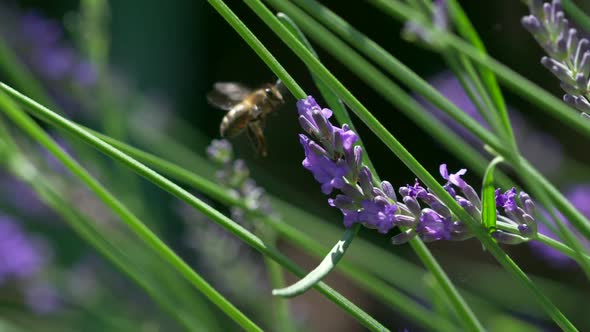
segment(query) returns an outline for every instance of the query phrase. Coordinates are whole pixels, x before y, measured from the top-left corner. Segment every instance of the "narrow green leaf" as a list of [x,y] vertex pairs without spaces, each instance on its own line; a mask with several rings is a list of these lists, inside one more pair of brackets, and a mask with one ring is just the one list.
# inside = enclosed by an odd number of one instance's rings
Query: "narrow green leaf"
[[496,166],[504,160],[502,157],[497,157],[491,161],[484,175],[482,187],[482,220],[484,227],[488,230],[489,234],[497,229],[496,224],[497,221],[495,196],[494,177],[494,173]]
[[354,227],[345,231],[342,237],[317,267],[296,283],[290,286],[280,289],[276,289],[272,291],[273,295],[285,297],[294,297],[305,292],[320,281],[331,271],[336,267],[336,265],[344,255],[347,249],[354,238],[360,227],[360,224],[356,224]]

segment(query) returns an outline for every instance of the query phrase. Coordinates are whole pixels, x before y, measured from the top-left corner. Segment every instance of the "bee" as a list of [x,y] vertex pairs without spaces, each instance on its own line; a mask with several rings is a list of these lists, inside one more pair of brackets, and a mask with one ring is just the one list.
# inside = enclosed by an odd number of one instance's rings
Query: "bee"
[[275,84],[265,84],[256,89],[249,88],[239,83],[229,82],[219,82],[214,84],[214,88],[207,96],[208,102],[213,106],[228,111],[221,121],[220,128],[220,135],[223,137],[234,137],[246,130],[249,137],[254,146],[257,153],[263,157],[267,155],[266,144],[263,132],[265,125],[267,115],[271,113],[284,103],[283,97],[281,92],[283,86],[279,79]]

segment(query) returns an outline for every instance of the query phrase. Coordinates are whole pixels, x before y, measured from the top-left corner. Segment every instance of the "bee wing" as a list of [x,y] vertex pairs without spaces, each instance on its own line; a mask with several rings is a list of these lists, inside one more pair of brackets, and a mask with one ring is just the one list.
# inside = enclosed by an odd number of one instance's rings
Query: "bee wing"
[[247,131],[247,135],[251,142],[253,144],[257,154],[265,158],[267,154],[265,140],[263,132],[264,125],[264,121],[255,121],[248,124]]
[[243,85],[239,83],[229,82],[219,82],[214,84],[214,89],[207,94],[207,99],[210,104],[215,107],[219,108],[223,110],[230,110],[233,106],[237,104],[246,98],[252,91],[252,89]]

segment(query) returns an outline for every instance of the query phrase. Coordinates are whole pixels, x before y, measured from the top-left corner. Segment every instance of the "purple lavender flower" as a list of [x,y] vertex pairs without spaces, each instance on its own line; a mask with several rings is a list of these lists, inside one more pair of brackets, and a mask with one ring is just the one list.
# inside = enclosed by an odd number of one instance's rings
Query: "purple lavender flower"
[[[590,218],[590,185],[586,184],[573,187],[566,191],[565,195],[575,208],[579,210],[586,218]],[[571,267],[576,266],[575,261],[568,256],[554,249],[536,241],[532,241],[530,244],[533,249],[537,252],[551,264],[557,267]],[[558,236],[546,225],[542,223],[538,223],[538,232],[556,240],[560,240]],[[580,236],[578,239],[583,246],[590,249],[590,244],[587,240]],[[562,215],[558,214],[558,217],[571,229],[575,231],[573,227]]]
[[[207,149],[210,159],[217,163],[222,168],[216,175],[219,181],[230,189],[232,195],[244,201],[246,206],[251,210],[258,211],[268,216],[272,216],[274,212],[264,189],[258,186],[255,181],[249,177],[250,172],[244,161],[240,159],[234,159],[232,145],[226,140],[213,140]],[[256,231],[269,239],[274,239],[276,235],[257,218],[243,208],[234,206],[230,210],[232,218],[245,226],[253,227]]]
[[[300,139],[305,155],[303,166],[310,171],[321,185],[323,194],[330,195],[335,190],[339,191],[334,198],[328,198],[329,205],[338,208],[342,212],[344,225],[348,228],[357,223],[385,234],[397,226],[403,231],[392,238],[392,243],[397,244],[405,243],[417,235],[426,242],[442,240],[462,241],[473,236],[463,222],[457,219],[443,202],[426,188],[422,187],[419,182],[399,188],[402,200],[398,202],[392,185],[385,180],[377,186],[369,169],[361,162],[362,148],[354,145],[358,138],[345,124],[340,128],[330,123],[332,112],[328,109],[322,109],[311,96],[297,102],[300,124],[309,136],[301,134]],[[462,177],[468,170],[462,169],[454,173],[448,171],[446,164],[442,164],[439,170],[441,175],[447,182],[444,187],[471,216],[480,221],[482,205],[478,194]],[[507,216],[501,216],[508,222],[523,225],[519,238],[525,240],[531,238],[531,231],[537,231],[530,211],[533,207],[531,199],[523,192],[519,196],[526,211],[517,206],[512,209],[510,192],[499,196]],[[351,145],[339,144],[338,135],[340,131],[350,138]],[[507,243],[516,243],[510,233],[499,233],[500,241],[505,238]],[[509,217],[519,217],[519,221],[512,221]]]
[[47,246],[39,239],[28,236],[20,226],[10,218],[6,216],[0,216],[0,283],[13,279],[27,279],[34,276],[46,265],[48,258],[48,253]]
[[590,112],[590,40],[580,37],[576,29],[571,27],[563,11],[559,0],[545,3],[541,0],[533,0],[529,2],[530,15],[523,17],[522,24],[534,37],[548,55],[542,58],[541,63],[555,75],[561,82],[561,86],[566,93],[563,100],[582,112]]
[[46,18],[37,11],[21,12],[17,9],[1,7],[0,12],[0,35],[9,45],[17,57],[46,87],[48,91],[63,107],[67,111],[81,108],[77,99],[73,98],[72,89],[83,90],[87,94],[87,88],[95,87],[97,80],[96,68],[87,59],[83,59],[80,55],[64,37],[64,31],[58,22]]

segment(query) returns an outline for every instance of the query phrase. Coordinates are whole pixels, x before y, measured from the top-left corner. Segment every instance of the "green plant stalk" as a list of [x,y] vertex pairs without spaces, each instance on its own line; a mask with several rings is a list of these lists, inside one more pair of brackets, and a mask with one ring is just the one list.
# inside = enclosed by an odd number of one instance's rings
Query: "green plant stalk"
[[571,17],[579,26],[585,30],[585,32],[590,33],[590,17],[586,14],[584,12],[579,6],[577,6],[573,0],[561,0],[563,8],[567,15]]
[[[228,230],[249,245],[263,254],[270,257],[296,275],[300,276],[304,274],[302,269],[274,248],[270,247],[254,235],[218,211],[214,209],[179,186],[115,148],[94,136],[74,123],[53,112],[4,84],[0,82],[0,89],[26,106],[25,108],[40,119],[46,121],[50,124],[73,135],[82,140],[106,155],[125,164],[136,173],[198,210],[206,216]],[[340,294],[329,287],[324,283],[318,283],[315,288],[358,320],[367,327],[373,330],[388,330],[370,316]],[[183,264],[177,263],[180,272],[188,278],[194,271],[181,268]],[[195,282],[197,280],[187,279]],[[144,225],[141,229],[146,229]]]
[[[578,253],[570,247],[560,242],[545,235],[538,233],[534,239],[564,254],[565,255],[574,259],[578,258]],[[499,229],[511,232],[518,232],[518,228],[514,225],[499,221],[498,221],[497,225]],[[582,254],[584,259],[590,262],[590,255],[586,254]]]
[[[442,110],[502,155],[512,164],[520,163],[520,159],[514,152],[509,150],[493,135],[449,101],[409,69],[381,47],[351,26],[328,9],[312,0],[295,0],[305,6],[308,11],[329,25],[334,31],[391,73],[404,81],[412,82],[419,81],[414,88]],[[549,192],[552,199],[560,201],[556,204],[560,210],[585,237],[590,239],[590,222],[568,202],[566,198],[541,175],[527,163],[528,176],[533,176],[541,181],[545,190]],[[338,47],[339,43],[335,42],[325,48],[336,56],[344,54],[349,55],[354,53],[350,48]],[[322,39],[321,46],[325,45],[327,39],[334,39],[322,32],[326,31],[315,25],[308,25],[311,33],[322,33]],[[378,91],[382,90],[388,82],[384,80],[373,80],[371,85]],[[307,27],[301,22],[309,22],[308,18],[299,20],[300,16],[290,12],[290,14],[303,28]],[[362,60],[355,56],[350,69],[357,69]],[[421,119],[414,119],[414,114],[411,118],[421,126],[425,126]],[[402,110],[407,106],[401,101],[391,103],[400,105]],[[390,8],[390,13],[396,13],[399,8],[395,6],[395,10]],[[367,68],[363,68],[363,72],[363,77]],[[389,89],[396,88],[392,84]],[[444,142],[444,137],[440,137],[441,141]],[[458,149],[452,149],[454,153]],[[334,51],[340,49],[339,53]],[[286,11],[283,7],[281,10]]]
[[495,157],[490,163],[485,173],[483,178],[482,191],[482,222],[487,231],[491,232],[496,230],[497,216],[496,212],[496,208],[494,180],[494,172],[498,164],[504,161],[502,157]]
[[[119,201],[113,196],[83,168],[73,159],[61,150],[57,144],[31,119],[24,113],[19,110],[6,93],[2,92],[0,96],[0,105],[7,116],[24,131],[48,150],[76,176],[82,181],[111,209],[122,219],[137,236],[160,255],[166,261],[177,270],[200,291],[223,311],[245,329],[249,331],[262,331],[259,327],[251,321],[212,287],[168,247],[138,219]],[[54,113],[50,113],[54,116],[67,121]]]
[[[478,67],[479,73],[482,77],[484,85],[496,108],[496,113],[500,118],[510,141],[513,144],[512,149],[516,151],[516,142],[508,114],[505,101],[495,76],[492,71],[486,68]],[[477,49],[483,54],[488,54],[484,44],[459,3],[455,0],[449,0],[447,5],[450,16],[454,23],[460,35],[467,40]],[[489,95],[483,92],[482,96]]]
[[501,133],[502,128],[499,123],[498,118],[493,112],[493,107],[490,102],[489,98],[486,98],[487,94],[485,92],[477,74],[469,67],[470,63],[461,57],[458,61],[454,55],[449,52],[444,54],[445,61],[455,76],[459,81],[462,87],[478,111],[489,125],[493,128],[496,133]]
[[[96,72],[96,98],[91,104],[84,102],[88,107],[100,115],[101,124],[104,132],[109,136],[124,140],[126,124],[123,111],[117,109],[114,102],[111,82],[109,80],[109,57],[110,49],[109,20],[110,14],[108,0],[82,0],[80,4],[79,28],[83,36],[80,41],[80,45],[95,68]],[[141,205],[141,193],[136,177],[130,176],[125,168],[115,164],[109,175],[115,180],[110,183],[127,199],[128,204],[133,203],[132,207],[137,211],[142,211],[146,208]]]
[[[296,327],[289,310],[289,304],[287,300],[280,298],[273,298],[272,303],[273,301],[274,321],[275,327],[278,331],[293,332],[297,331]],[[282,267],[274,261],[264,256],[264,262],[270,281],[271,287],[274,289],[284,287],[286,283],[283,273]]]
[[[530,289],[536,299],[559,326],[566,330],[575,331],[576,329],[551,301],[536,287],[526,275],[502,250],[487,234],[483,228],[465,211],[459,205],[434,178],[379,122],[303,45],[286,29],[261,2],[253,0],[244,0],[248,5],[297,55],[302,61],[314,71],[323,82],[330,86],[333,90],[354,112],[418,178],[422,180],[460,220],[464,220],[474,234],[506,270],[512,273],[514,277]],[[445,289],[457,311],[461,321],[474,330],[483,330],[483,328],[457,291],[440,268],[432,270],[432,266],[427,266]],[[427,259],[424,263],[439,264],[433,259]],[[426,250],[417,253],[418,255],[428,253],[431,258],[431,254]]]

